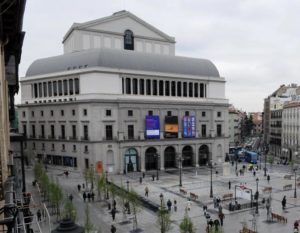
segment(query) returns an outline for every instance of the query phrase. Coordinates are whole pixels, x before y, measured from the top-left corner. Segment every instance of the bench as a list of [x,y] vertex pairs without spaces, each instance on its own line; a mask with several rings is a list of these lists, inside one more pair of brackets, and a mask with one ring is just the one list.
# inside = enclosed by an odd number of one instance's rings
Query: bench
[[284,185],[283,188],[284,191],[291,190],[292,188],[292,184],[287,184],[289,185]]
[[272,191],[272,187],[266,187],[262,190],[263,192],[264,193],[271,193]]
[[252,230],[245,227],[241,230],[240,229],[240,233],[257,233],[257,231]]
[[287,223],[287,218],[278,214],[271,212],[272,220],[273,222],[273,219],[277,219],[278,222]]
[[292,175],[286,175],[285,174],[284,179],[291,180]]
[[222,199],[223,201],[230,200],[233,198],[233,194],[231,193],[227,193],[229,194],[224,194],[222,197]]
[[198,195],[194,193],[191,192],[190,194],[190,198],[194,200],[198,199]]
[[187,195],[187,191],[183,189],[179,189],[180,193],[184,195]]

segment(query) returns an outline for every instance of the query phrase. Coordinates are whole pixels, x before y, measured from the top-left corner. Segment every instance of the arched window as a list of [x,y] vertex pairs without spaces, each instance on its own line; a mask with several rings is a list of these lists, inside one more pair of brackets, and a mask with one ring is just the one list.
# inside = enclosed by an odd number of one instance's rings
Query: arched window
[[124,49],[127,50],[134,50],[134,39],[133,32],[130,30],[126,30],[124,34]]

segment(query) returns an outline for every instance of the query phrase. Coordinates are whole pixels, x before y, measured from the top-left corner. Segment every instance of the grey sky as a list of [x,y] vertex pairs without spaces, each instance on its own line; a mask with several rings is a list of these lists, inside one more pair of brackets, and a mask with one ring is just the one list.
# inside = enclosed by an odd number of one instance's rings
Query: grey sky
[[269,95],[282,84],[298,83],[300,64],[300,32],[298,22],[300,22],[300,0],[294,0],[147,0],[53,0],[49,1],[43,0],[28,0],[25,12],[23,29],[26,33],[23,48],[22,58],[19,75],[24,76],[29,65],[37,58],[59,55],[63,53],[62,39],[66,32],[74,22],[83,22],[107,16],[117,11],[125,9],[129,11],[168,34],[176,38],[176,54],[186,56],[210,59],[217,67],[221,75],[226,78],[226,98],[238,108],[248,111],[263,111],[263,99]]

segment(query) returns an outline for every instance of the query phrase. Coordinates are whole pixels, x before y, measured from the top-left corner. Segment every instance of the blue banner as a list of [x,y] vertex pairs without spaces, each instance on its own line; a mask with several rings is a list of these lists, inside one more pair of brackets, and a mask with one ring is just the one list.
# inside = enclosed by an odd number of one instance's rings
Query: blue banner
[[184,116],[183,121],[183,137],[188,138],[192,138],[196,136],[196,121],[195,116]]
[[145,138],[148,139],[159,139],[160,137],[160,121],[159,116],[146,116],[145,121]]

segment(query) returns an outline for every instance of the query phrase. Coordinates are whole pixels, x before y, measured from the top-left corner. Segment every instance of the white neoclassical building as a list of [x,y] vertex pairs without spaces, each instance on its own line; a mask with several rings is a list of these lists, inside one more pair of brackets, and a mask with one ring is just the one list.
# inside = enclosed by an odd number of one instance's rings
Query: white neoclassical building
[[21,81],[22,93],[22,101],[19,107],[19,121],[20,131],[26,134],[28,139],[27,146],[28,153],[55,165],[74,166],[84,169],[93,165],[100,171],[119,173],[157,169],[170,169],[178,167],[180,157],[183,157],[183,166],[205,166],[209,160],[222,163],[229,145],[228,120],[228,101],[225,97],[225,79],[219,75],[217,68],[210,60],[175,56],[175,39],[164,33],[127,11],[121,11],[107,17],[84,23],[74,23],[64,37],[64,54],[34,61]]
[[295,160],[299,161],[300,145],[300,101],[290,101],[290,102],[284,105],[282,113],[282,155],[288,159],[289,160]]

